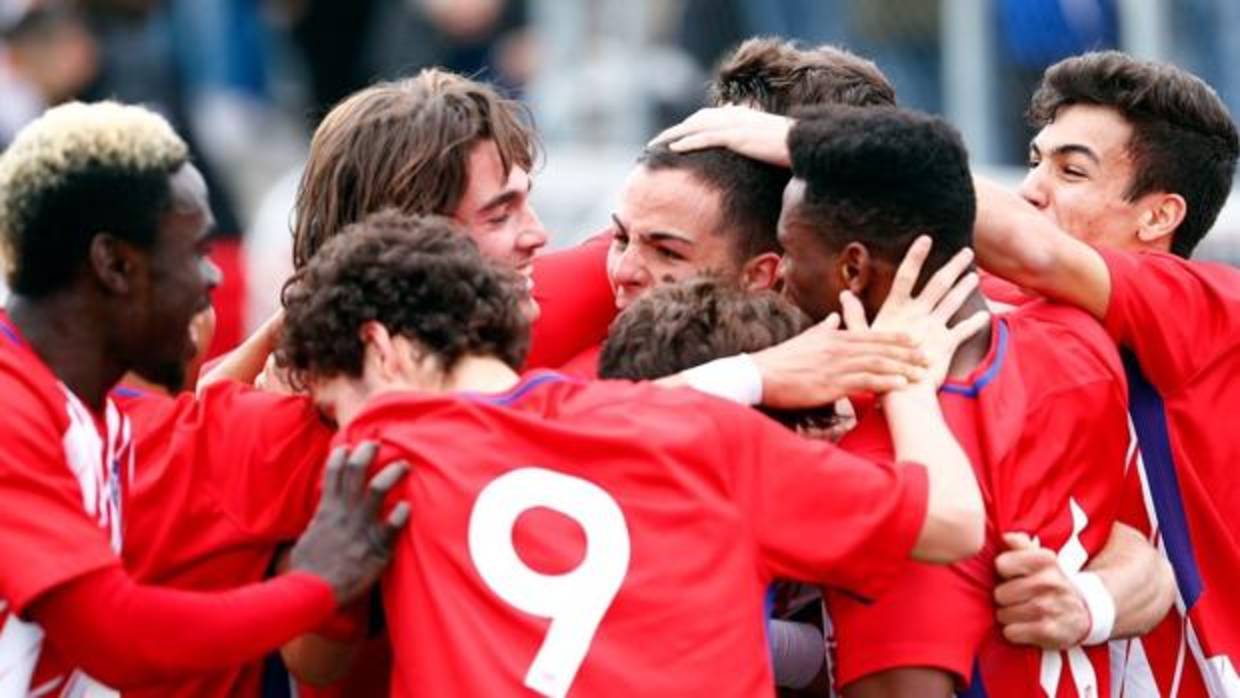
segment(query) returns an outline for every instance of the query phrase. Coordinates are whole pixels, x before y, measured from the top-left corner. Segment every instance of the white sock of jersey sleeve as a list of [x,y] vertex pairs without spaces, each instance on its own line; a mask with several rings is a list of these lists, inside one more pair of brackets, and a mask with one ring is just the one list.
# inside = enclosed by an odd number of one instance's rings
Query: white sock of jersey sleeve
[[684,371],[681,375],[688,386],[698,391],[745,405],[756,405],[761,403],[763,387],[762,374],[755,361],[746,353],[718,359]]

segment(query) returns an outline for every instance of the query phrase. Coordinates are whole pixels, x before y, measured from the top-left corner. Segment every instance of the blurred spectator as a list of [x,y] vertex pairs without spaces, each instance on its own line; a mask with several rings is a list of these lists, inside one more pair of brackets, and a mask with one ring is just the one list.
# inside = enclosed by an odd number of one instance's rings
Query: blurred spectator
[[94,77],[98,67],[96,47],[81,18],[73,9],[62,3],[54,2],[35,3],[29,0],[6,0],[0,4],[0,82],[0,147],[7,145],[21,127],[38,116],[48,107],[76,97]]

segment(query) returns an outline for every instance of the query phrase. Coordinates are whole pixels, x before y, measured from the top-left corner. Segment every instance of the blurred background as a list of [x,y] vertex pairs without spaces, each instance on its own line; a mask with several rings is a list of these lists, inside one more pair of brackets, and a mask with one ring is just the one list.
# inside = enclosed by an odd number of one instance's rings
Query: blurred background
[[[778,35],[811,43],[836,43],[875,61],[895,84],[901,104],[945,115],[962,130],[977,169],[1014,185],[1019,181],[1031,132],[1024,121],[1025,106],[1044,67],[1064,57],[1090,49],[1111,48],[1179,64],[1211,82],[1234,113],[1240,113],[1240,0],[0,0],[0,145],[48,106],[71,99],[113,98],[146,104],[164,113],[189,141],[212,189],[219,239],[215,254],[227,277],[216,298],[220,314],[217,346],[230,346],[274,309],[277,291],[289,265],[289,216],[304,154],[316,122],[337,100],[377,79],[398,77],[435,64],[488,80],[530,104],[547,153],[536,174],[535,203],[557,246],[571,244],[604,227],[615,193],[645,140],[704,104],[704,84],[719,57],[749,35]],[[1231,202],[1199,255],[1240,264],[1240,204]]]

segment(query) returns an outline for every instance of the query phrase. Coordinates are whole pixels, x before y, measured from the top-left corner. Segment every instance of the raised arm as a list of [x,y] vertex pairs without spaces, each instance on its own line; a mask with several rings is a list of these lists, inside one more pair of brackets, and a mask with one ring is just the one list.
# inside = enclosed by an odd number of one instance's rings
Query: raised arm
[[[920,346],[930,364],[923,378],[883,395],[882,403],[891,434],[897,460],[923,463],[929,472],[929,490],[926,519],[912,555],[916,559],[931,562],[950,562],[974,555],[982,546],[985,534],[985,509],[972,464],[947,425],[938,402],[937,390],[945,379],[956,348],[988,325],[988,315],[982,311],[952,326],[948,325],[976,288],[976,274],[965,274],[972,261],[972,251],[964,249],[932,276],[918,296],[912,292],[931,247],[931,240],[924,236],[914,242],[896,272],[889,294],[874,320],[872,329],[893,330],[898,328],[920,338]],[[842,298],[845,318],[850,329],[869,329],[861,302],[847,291]]]
[[49,641],[62,652],[67,660],[115,688],[134,688],[187,674],[252,661],[296,636],[320,625],[338,605],[350,603],[369,590],[389,559],[395,537],[408,518],[408,506],[400,502],[384,521],[377,518],[384,499],[408,469],[402,464],[391,464],[367,482],[365,472],[375,453],[373,444],[360,446],[350,455],[339,448],[327,462],[322,499],[311,525],[291,552],[291,573],[266,582],[218,592],[186,591],[139,585],[117,565],[94,571],[49,590],[31,604],[28,616],[44,627]]
[[974,184],[977,196],[977,214],[974,231],[974,245],[980,265],[988,271],[1047,297],[1082,308],[1101,321],[1105,317],[1111,292],[1110,274],[1101,255],[1087,244],[1064,232],[1021,197],[986,179],[974,176]]

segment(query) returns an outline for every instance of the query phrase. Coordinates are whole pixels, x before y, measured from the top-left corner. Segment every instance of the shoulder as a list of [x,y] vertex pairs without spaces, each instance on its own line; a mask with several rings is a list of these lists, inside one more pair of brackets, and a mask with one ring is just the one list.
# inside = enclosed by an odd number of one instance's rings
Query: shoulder
[[1005,317],[1011,330],[1012,343],[1023,373],[1036,379],[1033,385],[1039,385],[1045,389],[1102,381],[1123,380],[1123,369],[1117,348],[1103,325],[1088,313],[1076,307],[1044,300],[1037,300],[1019,307]]

